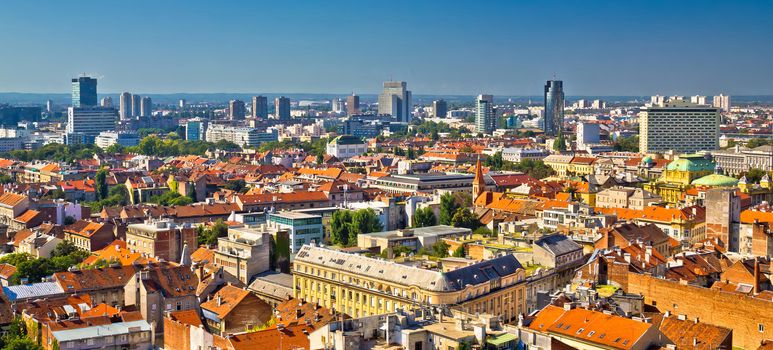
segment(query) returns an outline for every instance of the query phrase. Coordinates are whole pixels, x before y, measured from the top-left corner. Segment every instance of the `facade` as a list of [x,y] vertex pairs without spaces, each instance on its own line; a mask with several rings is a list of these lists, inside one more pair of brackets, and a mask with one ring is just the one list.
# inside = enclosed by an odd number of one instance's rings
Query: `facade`
[[328,143],[326,153],[341,160],[361,155],[367,151],[367,144],[358,137],[347,135],[343,135],[335,138]]
[[754,168],[769,172],[773,172],[773,145],[764,145],[752,149],[738,146],[724,150],[719,150],[711,152],[714,162],[723,169],[727,175],[738,176],[745,173]]
[[240,100],[230,100],[229,103],[229,118],[232,120],[241,120],[245,118],[246,114],[246,107],[244,102]]
[[475,122],[476,128],[476,132],[486,134],[491,134],[496,128],[496,117],[493,106],[493,95],[478,95],[476,102],[476,117]]
[[72,79],[72,107],[78,108],[83,107],[93,107],[98,106],[97,87],[97,79],[85,76],[81,77],[75,78]]
[[119,115],[121,120],[127,119],[132,116],[132,96],[129,92],[124,92],[120,95],[119,102]]
[[[198,246],[196,230],[189,224],[178,225],[172,220],[165,219],[163,220],[147,221],[143,223],[128,225],[126,231],[126,245],[127,249],[145,254],[148,256],[160,258],[166,261],[181,262],[184,254],[189,253]],[[184,248],[187,244],[187,253]]]
[[218,335],[224,336],[236,333],[242,333],[257,326],[261,326],[271,319],[272,314],[272,310],[271,306],[249,291],[232,285],[226,285],[216,293],[210,300],[201,303],[201,308],[203,319],[209,332]]
[[268,106],[267,97],[261,95],[259,96],[253,96],[252,99],[251,114],[253,118],[265,119],[268,118]]
[[282,211],[284,212],[273,213],[269,214],[268,221],[269,227],[279,230],[287,230],[290,236],[290,250],[292,254],[297,253],[304,244],[318,244],[323,242],[323,233],[322,216],[290,211]]
[[113,107],[113,103],[112,98],[108,96],[109,97],[104,97],[100,100],[100,104],[98,104],[102,107]]
[[563,128],[564,108],[564,101],[563,82],[558,80],[548,80],[544,88],[544,99],[545,113],[543,121],[543,130],[547,136],[557,136],[561,133]]
[[247,228],[242,227],[238,228],[229,228],[227,237],[222,237],[218,238],[218,245],[214,255],[214,265],[222,267],[224,271],[234,276],[243,283],[249,284],[252,278],[261,273],[269,270],[270,262],[270,235],[271,234]]
[[596,123],[578,122],[576,129],[576,138],[577,148],[582,150],[587,145],[600,144],[600,125]]
[[152,115],[152,100],[150,97],[146,96],[140,100],[140,116],[144,117],[148,117]]
[[447,103],[445,100],[439,99],[441,100],[436,100],[432,102],[433,116],[435,118],[446,118],[447,116],[448,110]]
[[275,108],[274,117],[275,119],[284,120],[291,120],[290,111],[290,99],[284,96],[280,96],[275,98],[274,104]]
[[690,101],[691,103],[701,105],[706,105],[707,103],[707,98],[706,96],[696,95],[695,96],[691,96]]
[[153,340],[151,327],[146,320],[137,320],[118,322],[102,322],[98,319],[91,320],[87,318],[80,322],[84,327],[79,327],[64,322],[67,326],[60,325],[54,329],[46,326],[45,330],[43,348],[47,350],[62,349],[74,350],[103,349],[119,349],[148,350],[153,349]]
[[118,144],[124,147],[134,146],[138,145],[140,140],[138,134],[134,133],[124,132],[104,131],[95,137],[95,144],[99,147],[103,149],[115,144]]
[[72,107],[68,108],[68,115],[67,134],[81,134],[92,139],[104,131],[116,130],[116,123],[117,119],[116,110],[112,108],[108,108],[93,106],[89,107]]
[[185,125],[185,132],[186,140],[193,141],[206,140],[207,121],[199,118],[194,118],[187,121]]
[[354,94],[347,96],[346,103],[346,107],[347,115],[351,116],[360,113],[360,99],[358,95]]
[[436,190],[469,191],[472,189],[472,182],[475,175],[467,174],[420,174],[392,175],[379,178],[370,186],[391,193],[409,193],[414,194],[418,193],[433,194]]
[[412,97],[411,92],[407,90],[407,82],[389,81],[383,83],[383,91],[378,100],[378,115],[390,115],[399,121],[404,122],[410,122],[412,118]]
[[642,210],[650,205],[661,202],[662,198],[648,191],[639,188],[621,187],[612,187],[601,191],[596,194],[596,206],[603,208],[626,208],[638,210]]
[[719,149],[719,130],[720,116],[718,108],[702,106],[690,103],[683,100],[671,100],[661,104],[642,108],[640,115],[640,152],[646,154],[672,150],[678,153],[691,153],[703,150],[709,151]]
[[132,117],[136,117],[141,115],[141,104],[142,96],[138,95],[131,95],[131,115]]
[[512,147],[502,149],[502,156],[503,160],[517,163],[524,159],[541,160],[550,155],[550,153],[547,149],[543,148],[532,148]]
[[333,308],[352,317],[360,317],[387,313],[420,305],[455,305],[466,313],[488,313],[498,315],[505,321],[514,320],[520,314],[525,312],[525,270],[513,255],[502,256],[446,272],[427,270],[378,259],[307,245],[297,254],[293,265],[294,297],[317,303],[326,308]]
[[257,146],[264,142],[276,141],[278,137],[276,132],[261,132],[255,128],[232,126],[214,124],[207,127],[206,132],[206,141],[214,143],[221,140],[232,142],[242,147]]

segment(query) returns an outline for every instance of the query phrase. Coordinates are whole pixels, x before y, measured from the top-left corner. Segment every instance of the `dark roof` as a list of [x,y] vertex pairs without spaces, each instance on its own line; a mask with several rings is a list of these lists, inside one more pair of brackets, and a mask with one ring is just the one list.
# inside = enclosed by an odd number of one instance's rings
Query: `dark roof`
[[494,279],[504,277],[515,273],[519,268],[523,268],[519,261],[511,254],[509,254],[464,267],[451,271],[445,273],[445,276],[451,286],[456,290],[461,290],[467,285],[476,285],[490,281]]
[[553,234],[551,235],[545,236],[538,240],[534,242],[534,244],[541,247],[556,256],[558,256],[572,252],[582,250],[582,247],[566,236],[562,234]]

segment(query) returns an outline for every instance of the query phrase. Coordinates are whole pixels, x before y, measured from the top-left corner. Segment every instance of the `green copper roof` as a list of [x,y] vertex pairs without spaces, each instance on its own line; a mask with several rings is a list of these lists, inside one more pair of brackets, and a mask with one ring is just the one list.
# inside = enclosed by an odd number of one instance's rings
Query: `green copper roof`
[[342,145],[349,144],[364,144],[364,142],[359,138],[354,136],[346,135],[340,135],[342,136],[337,136],[337,137],[330,141],[330,143],[334,143]]
[[712,174],[697,179],[692,181],[692,185],[705,186],[714,186],[712,187],[726,186],[728,187],[737,185],[739,180],[733,177],[717,174]]
[[675,160],[668,164],[667,170],[688,171],[692,172],[707,171],[714,171],[715,167],[713,162],[700,155],[684,155]]
[[653,161],[652,157],[651,156],[647,156],[642,159],[642,163],[652,163]]

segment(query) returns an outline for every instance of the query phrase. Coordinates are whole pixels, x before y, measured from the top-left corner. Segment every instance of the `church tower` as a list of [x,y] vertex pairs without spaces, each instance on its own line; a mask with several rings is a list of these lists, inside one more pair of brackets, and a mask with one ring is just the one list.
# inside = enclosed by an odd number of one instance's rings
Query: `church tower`
[[485,191],[485,183],[482,172],[482,166],[479,157],[476,164],[475,172],[475,176],[472,183],[472,187],[473,201]]

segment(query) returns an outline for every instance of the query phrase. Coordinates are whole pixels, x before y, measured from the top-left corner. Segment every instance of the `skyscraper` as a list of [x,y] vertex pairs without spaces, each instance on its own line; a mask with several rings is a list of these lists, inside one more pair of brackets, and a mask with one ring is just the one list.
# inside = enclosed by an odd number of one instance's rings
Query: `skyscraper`
[[345,109],[345,101],[342,99],[338,98],[331,100],[331,109],[333,113],[342,113]]
[[141,101],[142,97],[140,95],[134,94],[136,95],[132,95],[131,100],[132,98],[131,109],[131,116],[135,117],[141,115]]
[[441,99],[440,100],[436,100],[432,102],[433,110],[433,114],[434,118],[446,118],[447,114],[447,102]]
[[275,111],[274,115],[275,119],[284,120],[290,120],[290,99],[281,95],[280,97],[275,98]]
[[67,133],[69,134],[86,136],[87,142],[93,142],[93,138],[101,132],[106,131],[115,130],[116,118],[116,109],[97,106],[86,106],[84,107],[70,107],[68,110],[68,116]]
[[730,96],[729,96],[721,94],[713,97],[713,107],[719,108],[721,111],[726,112],[730,112],[731,103]]
[[141,107],[140,105],[141,116],[146,117],[150,117],[152,114],[152,101],[150,97],[146,96],[141,99]]
[[178,108],[181,109],[185,109],[186,107],[186,100],[184,99],[179,99],[178,102]]
[[113,107],[113,103],[112,98],[108,96],[109,97],[105,97],[100,100],[100,106],[103,107]]
[[407,86],[406,82],[389,81],[383,83],[383,91],[378,100],[378,114],[383,115],[390,115],[402,122],[410,122],[412,118],[412,111],[411,92],[407,90]]
[[640,152],[645,153],[662,152],[670,150],[680,153],[691,153],[703,150],[711,151],[719,148],[719,128],[720,114],[718,108],[698,105],[682,100],[670,100],[660,104],[642,108],[640,115]]
[[244,102],[240,100],[230,100],[229,103],[229,118],[232,120],[241,120],[245,118],[246,114],[246,107]]
[[360,113],[360,100],[358,95],[355,94],[349,95],[346,100],[346,105],[347,115],[351,116]]
[[486,134],[492,133],[496,127],[496,120],[493,108],[493,95],[478,95],[476,102],[476,132]]
[[252,96],[252,108],[251,112],[253,118],[257,118],[266,119],[268,116],[268,112],[267,97],[263,96]]
[[132,96],[129,92],[125,92],[120,95],[119,102],[119,114],[121,119],[127,119],[132,116]]
[[97,89],[97,79],[85,76],[72,79],[72,107],[98,106]]
[[53,101],[49,99],[46,102],[46,112],[48,113],[52,113],[53,111]]
[[547,136],[557,136],[562,132],[564,113],[564,94],[562,85],[562,81],[556,80],[550,80],[546,82],[544,90],[544,102],[545,110],[543,130]]

